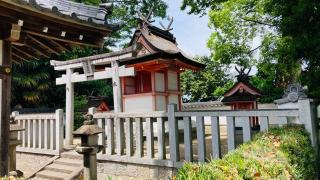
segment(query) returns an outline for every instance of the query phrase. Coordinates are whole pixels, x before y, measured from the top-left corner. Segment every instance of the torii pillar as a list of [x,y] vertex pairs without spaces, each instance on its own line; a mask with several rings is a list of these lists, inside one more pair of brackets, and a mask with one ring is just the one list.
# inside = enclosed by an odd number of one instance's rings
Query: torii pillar
[[136,75],[135,74],[134,68],[119,67],[119,61],[111,61],[111,68],[106,68],[105,71],[95,72],[90,72],[90,77],[86,74],[82,74],[74,73],[74,69],[68,67],[64,70],[66,70],[66,74],[62,77],[56,79],[56,85],[65,84],[66,86],[66,129],[65,148],[73,147],[73,139],[74,113],[74,83],[95,80],[108,79],[112,79],[113,92],[114,104],[114,112],[122,112],[122,95],[121,88],[120,77],[132,76]]
[[72,79],[73,69],[66,69],[66,122],[65,127],[66,131],[65,138],[65,147],[67,148],[73,145],[73,137],[72,132],[73,134],[74,120],[74,84],[72,81]]
[[9,132],[10,126],[9,128],[10,111],[11,89],[11,68],[12,64],[11,59],[11,43],[10,41],[0,40],[0,119],[0,172],[0,176],[3,177],[8,174],[8,159],[9,137]]

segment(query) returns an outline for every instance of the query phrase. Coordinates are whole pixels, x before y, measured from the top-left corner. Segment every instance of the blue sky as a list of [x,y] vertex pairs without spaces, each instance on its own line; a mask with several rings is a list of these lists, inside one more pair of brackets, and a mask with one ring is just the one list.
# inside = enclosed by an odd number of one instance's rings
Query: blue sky
[[[172,26],[174,31],[171,31],[175,36],[177,40],[179,47],[188,54],[193,56],[200,55],[210,55],[210,51],[207,47],[207,41],[209,38],[212,31],[208,26],[208,20],[209,22],[208,16],[204,16],[200,18],[199,16],[192,15],[188,15],[186,11],[180,11],[180,7],[182,0],[165,0],[169,7],[168,12],[167,10],[167,15],[174,17],[174,22]],[[168,23],[168,20],[162,20],[165,27]],[[154,25],[159,26],[159,22],[155,22]]]

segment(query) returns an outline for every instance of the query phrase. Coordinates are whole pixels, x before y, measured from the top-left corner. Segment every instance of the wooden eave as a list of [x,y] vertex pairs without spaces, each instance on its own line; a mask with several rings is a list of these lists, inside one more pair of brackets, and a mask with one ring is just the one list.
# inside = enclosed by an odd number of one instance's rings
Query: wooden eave
[[68,26],[76,26],[81,29],[86,29],[90,31],[101,33],[106,33],[108,34],[112,32],[112,30],[102,25],[93,25],[85,21],[78,20],[78,21],[71,18],[65,15],[61,15],[59,16],[51,11],[47,11],[46,9],[38,9],[31,6],[27,4],[20,0],[0,0],[0,6],[2,7],[6,7],[20,13],[31,15],[31,16],[39,18],[44,18],[49,21],[54,22],[58,22],[63,25]]
[[71,18],[66,17],[66,15],[59,16],[47,10],[38,9],[24,3],[19,4],[20,0],[0,0],[0,39],[11,41],[12,45],[12,58],[14,62],[28,61],[30,59],[48,58],[54,55],[58,55],[64,51],[70,51],[74,47],[85,47],[87,46],[97,48],[101,48],[104,42],[104,37],[108,36],[112,31],[110,28],[100,25],[95,26],[87,22],[82,22],[74,20]]
[[153,63],[157,61],[158,60],[166,60],[166,63],[170,64],[175,65],[180,68],[185,69],[190,69],[196,71],[198,71],[204,68],[206,66],[202,64],[189,59],[180,54],[181,53],[172,54],[164,52],[155,52],[157,53],[152,53],[141,56],[134,57],[121,62],[119,63],[122,65],[127,65],[131,66],[133,65],[135,66],[141,64],[147,63],[149,62]]
[[245,91],[251,95],[256,96],[262,96],[262,95],[258,90],[258,89],[252,87],[246,83],[242,82],[239,82],[236,84],[231,88],[224,94],[224,97],[229,97],[237,93],[241,87],[242,87],[244,91]]

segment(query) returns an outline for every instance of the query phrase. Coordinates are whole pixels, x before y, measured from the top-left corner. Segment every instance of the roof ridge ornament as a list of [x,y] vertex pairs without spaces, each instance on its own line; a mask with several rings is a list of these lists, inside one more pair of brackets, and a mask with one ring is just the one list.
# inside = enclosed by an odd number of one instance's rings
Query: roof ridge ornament
[[242,67],[241,66],[240,71],[237,67],[236,65],[235,68],[235,69],[238,73],[237,77],[236,75],[238,82],[248,82],[250,77],[249,75],[251,71],[252,68],[250,67],[246,73],[245,70],[246,72],[246,68]]
[[149,15],[145,16],[140,12],[138,13],[139,17],[139,18],[142,22],[142,27],[139,28],[145,27],[143,26],[145,25],[152,25],[150,24],[154,22],[154,20],[151,20],[154,8],[154,5],[152,5],[148,10],[148,14]]
[[168,26],[166,28],[161,21],[159,22],[161,26],[163,29],[163,30],[168,31],[168,32],[173,30],[173,28],[171,27],[173,23],[174,19],[173,17],[168,16],[167,19],[169,22]]

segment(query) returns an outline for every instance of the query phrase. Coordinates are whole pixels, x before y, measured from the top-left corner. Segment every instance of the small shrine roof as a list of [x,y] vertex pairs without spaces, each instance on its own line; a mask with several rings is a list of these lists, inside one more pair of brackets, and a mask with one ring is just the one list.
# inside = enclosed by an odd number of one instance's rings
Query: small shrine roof
[[240,81],[241,82],[238,82],[231,88],[229,90],[225,92],[223,99],[222,98],[221,102],[231,102],[242,101],[240,102],[247,101],[255,101],[258,97],[262,96],[262,94],[259,89],[258,89],[253,86],[248,82],[244,82]]

